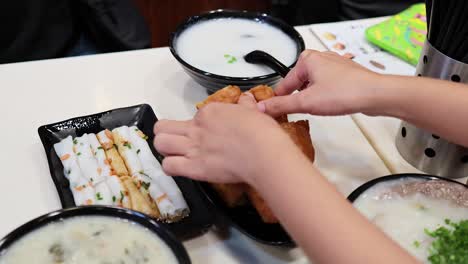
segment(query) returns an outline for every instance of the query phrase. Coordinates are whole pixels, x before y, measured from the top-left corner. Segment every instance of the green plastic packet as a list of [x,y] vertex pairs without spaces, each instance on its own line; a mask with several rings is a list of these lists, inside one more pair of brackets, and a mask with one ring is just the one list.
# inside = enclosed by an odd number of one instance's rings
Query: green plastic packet
[[426,11],[425,4],[416,4],[385,21],[370,27],[366,29],[366,37],[368,41],[406,61],[413,65],[417,65],[421,52],[423,46],[426,38],[427,32]]

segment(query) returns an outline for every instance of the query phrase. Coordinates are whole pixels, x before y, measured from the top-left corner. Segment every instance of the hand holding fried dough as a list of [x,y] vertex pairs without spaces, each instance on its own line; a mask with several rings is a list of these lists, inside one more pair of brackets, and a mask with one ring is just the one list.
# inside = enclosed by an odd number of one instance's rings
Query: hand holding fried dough
[[[368,110],[365,102],[369,100],[369,96],[374,92],[375,86],[369,81],[380,76],[363,67],[351,60],[332,52],[321,52],[310,50],[306,50],[301,55],[296,65],[278,85],[275,91],[277,96],[259,103],[260,110],[274,116],[291,113],[306,113],[318,115],[334,115],[347,114],[355,112],[365,112]],[[301,90],[298,93],[292,93],[297,90]]]
[[[156,123],[154,144],[158,151],[167,157],[163,160],[163,169],[170,175],[182,175],[201,180],[215,182],[245,182],[250,183],[250,175],[255,174],[258,169],[262,167],[258,162],[254,162],[260,154],[266,151],[273,154],[284,145],[292,144],[291,140],[274,120],[256,110],[256,102],[252,96],[242,95],[239,101],[239,105],[216,103],[212,103],[199,110],[192,121],[176,121],[162,120]],[[259,127],[269,132],[267,133],[257,133]],[[272,145],[267,143],[275,140],[279,141]],[[218,175],[211,179],[210,175]]]
[[265,200],[275,215],[267,215],[266,221],[275,221],[274,216],[278,217],[282,224],[295,240],[316,263],[417,263],[409,255],[356,211],[342,196],[314,167],[307,155],[307,149],[302,150],[296,146],[290,136],[281,127],[274,119],[257,111],[255,97],[250,95],[241,95],[237,104],[213,103],[202,105],[192,121],[177,121],[161,120],[155,126],[155,148],[166,156],[163,162],[163,168],[167,174],[184,176],[199,180],[220,183],[230,183],[245,182],[255,189],[262,196],[260,200],[255,191],[250,198],[260,204]]

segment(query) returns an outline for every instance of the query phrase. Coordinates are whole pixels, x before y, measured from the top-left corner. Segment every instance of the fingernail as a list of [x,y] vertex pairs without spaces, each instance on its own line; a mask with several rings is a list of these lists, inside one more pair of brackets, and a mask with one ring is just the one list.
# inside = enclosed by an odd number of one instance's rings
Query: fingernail
[[244,92],[243,95],[250,96],[248,97],[254,98],[253,94],[249,92]]
[[264,102],[261,102],[257,103],[257,106],[258,110],[264,113],[266,111],[266,107]]

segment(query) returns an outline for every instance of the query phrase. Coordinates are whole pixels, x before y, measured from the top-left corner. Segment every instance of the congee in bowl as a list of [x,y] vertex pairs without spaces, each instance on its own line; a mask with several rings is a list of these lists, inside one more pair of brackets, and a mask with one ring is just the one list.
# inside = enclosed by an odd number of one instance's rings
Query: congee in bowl
[[199,22],[188,28],[180,34],[175,47],[180,57],[189,64],[201,70],[218,75],[234,77],[255,77],[275,73],[269,68],[264,66],[247,63],[243,58],[246,54],[256,49],[262,50],[270,54],[286,65],[291,65],[295,62],[297,55],[297,50],[295,42],[286,34],[276,27],[266,23],[260,23],[256,21],[242,18],[218,18]]
[[157,223],[149,217],[141,213],[125,209],[97,206],[89,206],[60,210],[35,219],[18,228],[0,241],[0,264],[10,264],[35,263],[39,264],[58,263],[68,264],[79,263],[101,264],[106,263],[190,263],[187,253],[181,244],[177,241]]
[[[431,263],[430,259],[445,258],[437,247],[441,242],[436,240],[442,239],[440,235],[442,231],[448,234],[454,233],[455,224],[462,226],[468,225],[468,187],[460,183],[436,177],[415,175],[396,175],[379,178],[365,184],[352,193],[349,198],[360,212],[401,246],[422,262]],[[466,242],[467,237],[461,239]]]
[[270,54],[286,65],[292,67],[295,63],[301,52],[305,49],[303,39],[295,29],[282,21],[265,14],[240,11],[217,10],[198,16],[191,17],[179,27],[172,35],[170,43],[172,53],[186,71],[195,81],[208,88],[208,92],[213,92],[220,88],[229,85],[236,85],[244,89],[261,84],[274,85],[280,78],[279,74],[265,66],[247,63],[244,59],[245,55],[254,50],[262,50]]

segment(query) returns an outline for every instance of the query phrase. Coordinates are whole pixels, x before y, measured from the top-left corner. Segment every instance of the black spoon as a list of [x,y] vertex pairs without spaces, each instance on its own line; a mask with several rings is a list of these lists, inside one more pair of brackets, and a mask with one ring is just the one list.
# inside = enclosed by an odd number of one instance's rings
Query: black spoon
[[245,61],[249,63],[256,64],[260,64],[265,65],[270,68],[284,78],[288,73],[291,69],[289,68],[275,58],[269,54],[263,51],[259,50],[256,50],[251,52],[244,56]]

